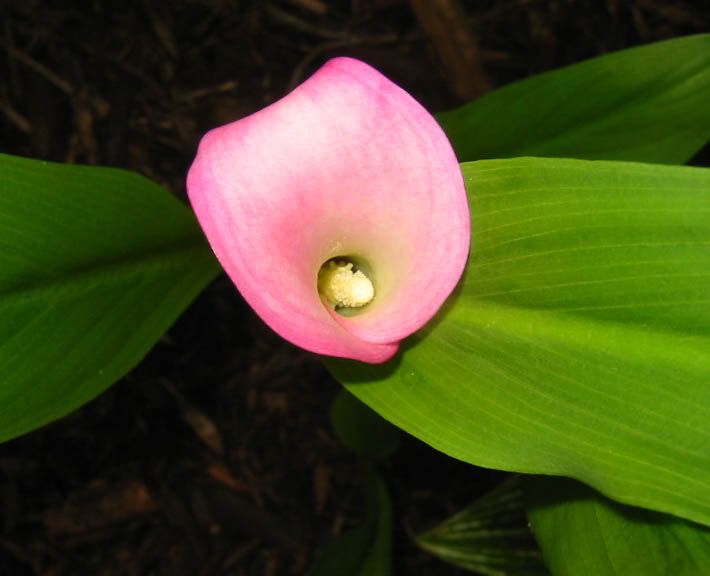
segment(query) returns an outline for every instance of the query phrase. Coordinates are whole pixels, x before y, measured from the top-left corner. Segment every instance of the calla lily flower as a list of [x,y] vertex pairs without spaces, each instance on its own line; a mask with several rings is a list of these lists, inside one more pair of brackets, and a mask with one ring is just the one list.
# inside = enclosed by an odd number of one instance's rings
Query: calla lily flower
[[449,142],[432,116],[407,93],[368,65],[349,57],[332,59],[286,97],[255,114],[213,130],[203,137],[187,180],[189,199],[215,254],[245,299],[271,328],[296,345],[316,353],[375,363],[385,362],[395,354],[401,341],[430,321],[459,281],[468,256],[470,232],[469,212],[460,168]]

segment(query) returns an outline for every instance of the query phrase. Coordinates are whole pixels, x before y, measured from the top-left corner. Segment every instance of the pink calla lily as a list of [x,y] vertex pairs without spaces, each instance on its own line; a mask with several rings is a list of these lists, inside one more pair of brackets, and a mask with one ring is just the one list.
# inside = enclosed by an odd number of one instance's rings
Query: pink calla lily
[[403,90],[368,65],[350,58],[332,59],[285,98],[250,116],[205,134],[186,181],[192,206],[219,261],[250,305],[280,336],[315,353],[378,363],[395,355],[401,340],[422,327],[436,313],[458,282],[467,260],[470,234],[469,212],[461,172],[451,146],[432,116]]

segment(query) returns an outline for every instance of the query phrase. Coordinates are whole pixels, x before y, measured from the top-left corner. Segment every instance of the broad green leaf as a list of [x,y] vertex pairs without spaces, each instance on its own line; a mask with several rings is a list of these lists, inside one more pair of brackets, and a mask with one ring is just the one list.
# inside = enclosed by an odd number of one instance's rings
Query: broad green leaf
[[574,477],[620,501],[682,516],[702,523],[710,521],[710,171],[698,168],[555,159],[514,159],[463,164],[470,199],[473,235],[471,256],[462,284],[439,317],[405,343],[402,354],[380,367],[345,361],[329,361],[329,367],[350,391],[391,422],[447,454],[477,465],[513,471]]
[[217,274],[218,268],[189,210],[160,186],[136,174],[115,169],[62,165],[0,155],[0,440],[5,440],[29,431],[66,414],[96,396],[137,364],[203,287]]
[[539,549],[528,527],[520,479],[514,475],[495,489],[434,528],[418,536],[416,540],[421,547],[445,561],[468,570],[491,576],[531,576],[548,574]]
[[456,110],[440,114],[439,119],[452,142],[460,161],[521,156],[557,156],[590,159],[627,160],[676,164],[683,164],[710,139],[710,33],[675,39],[613,53],[506,86]]
[[365,489],[368,511],[366,522],[352,529],[329,545],[313,568],[308,572],[308,576],[388,576],[391,572],[391,560],[392,514],[390,498],[386,485],[374,468],[367,467],[365,477]]
[[582,484],[568,479],[540,477],[526,480],[526,500],[530,501],[529,516],[534,533],[542,548],[545,559],[554,576],[700,576],[710,574],[710,529],[664,514],[622,505],[607,499]]
[[345,445],[360,456],[377,460],[383,460],[390,456],[398,446],[399,440],[399,430],[346,390],[341,388],[331,407],[331,421],[338,436]]

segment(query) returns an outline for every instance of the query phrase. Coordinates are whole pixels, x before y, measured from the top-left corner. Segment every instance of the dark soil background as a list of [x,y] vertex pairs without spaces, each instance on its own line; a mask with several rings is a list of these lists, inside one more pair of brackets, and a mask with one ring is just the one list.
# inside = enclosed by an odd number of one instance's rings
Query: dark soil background
[[[364,518],[357,460],[335,438],[327,412],[339,386],[313,356],[292,347],[267,330],[223,276],[210,286],[134,371],[104,394],[74,414],[43,429],[0,446],[0,575],[263,575],[303,575],[327,542]],[[621,48],[710,29],[710,7],[706,2],[657,0],[459,0],[284,0],[80,1],[0,0],[0,140],[3,152],[57,161],[122,166],[150,176],[184,199],[184,177],[201,134],[213,126],[242,117],[278,99],[331,56],[351,55],[375,65],[434,111],[451,107],[510,81]],[[440,521],[494,484],[501,474],[459,463],[404,435],[399,450],[383,469],[395,506],[395,574],[463,574],[417,549],[410,536]]]

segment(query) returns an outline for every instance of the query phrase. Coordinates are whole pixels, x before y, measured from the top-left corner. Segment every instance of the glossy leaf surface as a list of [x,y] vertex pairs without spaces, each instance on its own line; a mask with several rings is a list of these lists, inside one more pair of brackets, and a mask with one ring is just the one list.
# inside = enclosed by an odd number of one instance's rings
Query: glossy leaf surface
[[137,364],[205,285],[218,273],[217,265],[190,211],[160,186],[136,174],[121,170],[55,164],[0,155],[0,440],[6,440],[61,417],[96,396]]
[[672,516],[622,505],[605,498],[586,486],[568,479],[539,477],[525,479],[526,495],[529,505],[529,516],[532,527],[553,576],[597,576],[602,574],[612,576],[698,576],[710,573],[710,529]]
[[373,368],[353,362],[329,362],[330,369],[354,394],[396,425],[448,454],[477,465],[507,470],[571,476],[586,482],[614,499],[710,523],[710,353],[710,172],[703,169],[555,159],[516,159],[463,164],[470,195],[474,241],[468,268],[459,291],[436,321],[406,343],[404,352],[386,365]]
[[659,42],[606,55],[506,86],[456,110],[439,115],[439,120],[453,143],[460,161],[521,156],[557,156],[590,159],[617,159],[675,164],[685,162],[710,139],[710,108],[707,103],[710,92],[710,33]]

